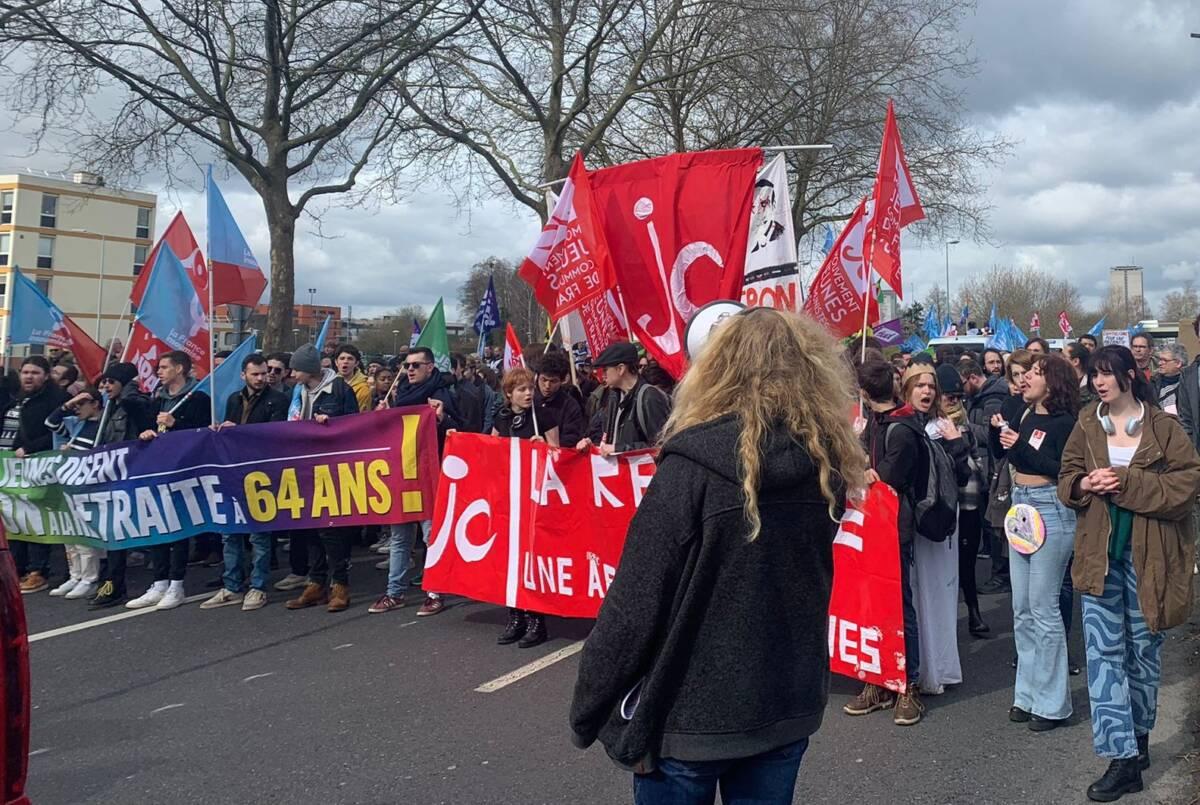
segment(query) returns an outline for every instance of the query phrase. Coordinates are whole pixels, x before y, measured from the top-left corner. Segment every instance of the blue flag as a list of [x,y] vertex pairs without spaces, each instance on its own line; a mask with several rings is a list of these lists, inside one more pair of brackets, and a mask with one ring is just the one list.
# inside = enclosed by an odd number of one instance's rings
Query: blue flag
[[959,326],[960,334],[965,335],[966,333],[969,316],[969,306],[964,306],[960,315]]
[[420,339],[422,329],[418,320],[414,317],[409,345],[410,349],[416,346]]
[[821,250],[823,254],[827,256],[833,248],[834,240],[834,233],[832,228],[828,223],[825,224],[824,241]]
[[487,290],[481,301],[474,319],[473,327],[476,334],[481,338],[500,325],[500,315],[493,277],[489,277],[489,282]]
[[237,347],[214,371],[211,375],[199,384],[199,389],[208,394],[214,403],[218,421],[223,419],[226,402],[244,386],[241,377],[242,363],[247,356],[253,354],[257,347],[257,337],[252,334]]
[[1015,323],[1012,319],[1008,319],[1009,328],[1013,344],[1012,349],[1023,348],[1029,339],[1026,335]]
[[1096,322],[1088,332],[1088,334],[1099,339],[1101,337],[1106,319],[1106,315]]
[[900,349],[911,353],[919,352],[926,349],[926,343],[919,337],[915,335],[911,335],[901,344]]
[[208,353],[204,343],[208,338],[208,321],[204,306],[184,266],[168,245],[164,241],[160,246],[138,311],[137,320],[154,335],[174,350],[182,350],[195,360]]
[[929,309],[925,317],[924,328],[926,339],[932,339],[940,336],[940,326],[937,306],[935,305]]
[[327,315],[323,323],[315,341],[315,346],[319,354],[322,350],[326,340],[331,319],[331,316]]
[[990,332],[994,334],[997,332],[998,324],[996,303],[993,303],[988,322],[988,328]]
[[1128,332],[1131,338],[1136,335],[1144,331],[1145,328],[1140,322],[1128,328]]

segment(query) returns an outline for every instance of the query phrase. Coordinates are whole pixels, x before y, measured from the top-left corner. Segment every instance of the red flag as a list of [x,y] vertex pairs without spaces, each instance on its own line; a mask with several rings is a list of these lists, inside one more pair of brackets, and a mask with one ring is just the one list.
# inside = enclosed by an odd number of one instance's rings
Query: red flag
[[1039,313],[1035,311],[1030,321],[1030,329],[1036,334],[1040,334],[1040,318]]
[[[833,246],[813,281],[803,309],[837,337],[845,337],[862,330],[865,318],[868,324],[877,321],[879,317],[875,295],[870,293],[867,272],[863,257],[863,239],[867,227],[866,202],[865,198],[857,208]],[[863,310],[864,296],[869,306],[866,317]]]
[[537,242],[519,268],[519,275],[533,287],[537,299],[555,321],[588,301],[599,296],[614,285],[611,260],[598,219],[588,177],[581,154],[576,154],[567,179]]
[[682,343],[685,324],[700,306],[719,299],[740,300],[754,185],[763,154],[759,148],[676,154],[604,169],[591,173],[591,187],[628,315],[631,330],[661,367],[677,378],[682,376],[686,363]]
[[503,365],[502,369],[506,372],[511,369],[525,366],[523,354],[523,350],[518,337],[511,324],[507,322]]
[[[150,274],[162,244],[166,242],[185,267],[207,313],[208,297],[207,281],[208,273],[206,263],[193,234],[182,212],[177,212],[164,232],[147,257],[145,264],[146,269],[136,279],[130,294],[131,302],[135,308],[140,306]],[[224,302],[214,297],[216,305]]]
[[106,367],[107,350],[92,339],[71,317],[63,315],[60,326],[48,344],[71,352],[82,376],[90,383],[94,383]]
[[889,101],[876,179],[872,196],[871,215],[867,237],[867,242],[870,253],[869,263],[877,275],[894,290],[899,298],[903,299],[900,248],[900,230],[904,226],[925,217],[911,179],[894,113],[893,104]]
[[588,301],[578,309],[590,355],[594,358],[599,356],[611,344],[620,341],[628,340],[628,331],[614,290],[609,290],[604,295]]
[[1059,322],[1060,328],[1065,339],[1069,335],[1072,330],[1072,327],[1065,309],[1059,313]]

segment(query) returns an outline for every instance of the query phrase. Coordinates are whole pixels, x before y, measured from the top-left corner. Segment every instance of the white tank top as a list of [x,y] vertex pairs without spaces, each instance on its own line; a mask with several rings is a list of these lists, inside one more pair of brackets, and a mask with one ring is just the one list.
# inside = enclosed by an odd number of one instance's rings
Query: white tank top
[[1115,446],[1110,443],[1108,447],[1109,456],[1111,465],[1115,467],[1128,467],[1137,449],[1137,445],[1127,447]]

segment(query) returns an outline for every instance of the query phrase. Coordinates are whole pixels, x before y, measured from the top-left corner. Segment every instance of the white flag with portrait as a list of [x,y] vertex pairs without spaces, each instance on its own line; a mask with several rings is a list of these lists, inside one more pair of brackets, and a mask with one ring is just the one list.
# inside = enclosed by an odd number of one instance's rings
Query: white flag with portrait
[[770,307],[796,312],[799,282],[797,263],[796,241],[792,219],[789,184],[786,161],[782,154],[778,154],[759,173],[756,181],[748,237],[744,277],[742,302],[748,306]]

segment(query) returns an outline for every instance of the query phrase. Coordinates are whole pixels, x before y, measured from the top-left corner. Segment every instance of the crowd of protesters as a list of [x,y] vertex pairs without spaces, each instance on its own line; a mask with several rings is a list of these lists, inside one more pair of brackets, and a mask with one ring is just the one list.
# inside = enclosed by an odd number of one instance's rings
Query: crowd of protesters
[[[194,379],[187,354],[171,351],[158,360],[156,393],[142,394],[133,364],[111,363],[95,389],[80,385],[77,371],[31,356],[0,390],[0,447],[24,455],[47,449],[77,450],[194,427],[217,429],[296,419],[323,424],[335,417],[402,406],[429,406],[436,415],[439,451],[454,430],[542,441],[553,447],[613,453],[658,446],[661,466],[630,530],[621,567],[584,654],[572,712],[573,735],[582,746],[598,739],[637,776],[638,801],[665,801],[690,780],[714,786],[736,775],[747,792],[765,802],[789,801],[796,771],[825,704],[828,668],[824,649],[835,520],[853,490],[880,480],[900,494],[898,529],[907,684],[896,692],[870,683],[842,709],[853,717],[888,710],[896,726],[918,725],[925,711],[922,699],[964,682],[959,655],[959,592],[969,639],[990,639],[979,596],[1009,595],[1013,616],[1015,686],[1007,719],[1036,732],[1053,731],[1073,714],[1069,677],[1083,672],[1067,649],[1076,595],[1080,595],[1094,750],[1111,764],[1086,795],[1102,802],[1142,789],[1157,704],[1163,631],[1186,620],[1190,605],[1200,486],[1200,368],[1182,346],[1135,335],[1129,348],[1077,340],[1058,353],[1039,337],[1017,350],[887,356],[871,338],[839,351],[806,319],[755,309],[731,318],[679,386],[632,343],[615,343],[588,364],[553,346],[528,355],[528,366],[501,372],[499,354],[454,355],[443,372],[430,349],[416,346],[389,360],[365,357],[351,344],[247,356],[241,366],[244,389],[213,407]],[[351,606],[350,554],[356,542],[382,555],[386,580],[367,612],[380,615],[404,608],[421,585],[430,521],[373,529],[340,528],[252,535],[207,535],[149,549],[153,584],[136,598],[126,594],[126,552],[67,546],[68,577],[49,594],[90,601],[90,607],[179,607],[188,565],[220,563],[223,572],[203,608],[259,609],[269,601],[269,577],[286,551],[288,571],[273,589],[296,594],[285,607],[340,612]],[[22,594],[49,590],[50,546],[14,541]],[[548,640],[545,615],[512,608],[497,643],[531,648]],[[417,616],[436,616],[446,605],[438,592],[423,589]],[[852,427],[843,415],[856,389],[862,408]],[[699,723],[726,736],[718,745],[696,730]],[[979,559],[987,560],[988,579],[976,582]]]

